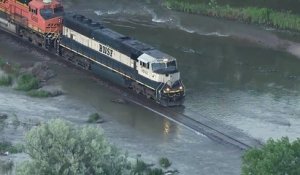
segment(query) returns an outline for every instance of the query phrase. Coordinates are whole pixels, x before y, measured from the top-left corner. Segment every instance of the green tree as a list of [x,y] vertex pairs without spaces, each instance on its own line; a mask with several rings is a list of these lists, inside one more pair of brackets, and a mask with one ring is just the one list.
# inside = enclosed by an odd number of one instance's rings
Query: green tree
[[19,175],[74,175],[97,174],[124,174],[129,170],[129,165],[126,155],[120,153],[118,149],[108,143],[98,128],[92,127],[86,127],[79,129],[74,127],[60,119],[56,119],[51,121],[48,123],[32,129],[26,136],[26,151],[33,160],[24,163],[18,168],[17,173]]
[[25,142],[25,148],[26,152],[32,159],[23,163],[17,167],[17,175],[163,175],[168,173],[173,174],[178,172],[175,170],[163,170],[151,164],[147,164],[138,158],[134,161],[130,162],[127,155],[122,153],[115,147],[108,143],[100,129],[95,127],[88,127],[78,128],[60,119],[56,119],[30,130],[26,135]]
[[300,174],[300,138],[291,143],[287,137],[284,137],[276,142],[272,139],[268,140],[266,144],[262,148],[258,149],[258,148],[248,150],[243,157],[242,174],[245,175],[296,175]]

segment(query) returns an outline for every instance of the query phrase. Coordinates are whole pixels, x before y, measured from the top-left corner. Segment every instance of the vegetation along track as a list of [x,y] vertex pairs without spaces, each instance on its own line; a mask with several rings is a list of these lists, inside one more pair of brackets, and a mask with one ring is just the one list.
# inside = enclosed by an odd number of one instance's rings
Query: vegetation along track
[[126,92],[126,100],[136,104],[145,108],[182,126],[199,134],[200,133],[208,137],[213,140],[223,144],[229,144],[239,148],[240,149],[245,150],[250,148],[259,147],[261,146],[261,142],[245,134],[241,131],[233,127],[229,126],[225,124],[220,121],[205,117],[202,116],[196,113],[193,113],[200,119],[198,120],[177,111],[176,108],[168,108],[160,106],[142,98],[138,98],[135,94],[129,95]]

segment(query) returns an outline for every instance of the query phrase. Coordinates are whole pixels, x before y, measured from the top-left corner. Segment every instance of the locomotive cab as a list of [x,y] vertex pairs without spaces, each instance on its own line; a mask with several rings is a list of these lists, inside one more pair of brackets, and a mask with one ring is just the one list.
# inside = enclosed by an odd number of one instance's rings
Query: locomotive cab
[[[178,102],[182,103],[185,94],[184,90],[184,86],[180,78],[180,73],[177,68],[177,64],[175,59],[170,58],[168,59],[164,59],[159,63],[152,63],[152,69],[154,73],[157,73],[160,78],[163,85],[160,91],[160,95],[161,103],[166,103],[167,105],[165,106],[173,106],[172,103],[176,103]],[[173,104],[176,105],[178,104]]]
[[185,89],[183,84],[180,78],[180,72],[178,71],[176,59],[170,56],[157,51],[158,50],[153,50],[143,54],[138,58],[137,71],[138,69],[139,74],[147,78],[160,84],[156,90],[156,98],[161,103],[166,106],[174,106],[182,103],[184,99],[185,93]]
[[29,14],[29,27],[39,32],[49,35],[49,34],[54,35],[59,35],[62,30],[62,17],[64,12],[62,4],[56,0],[33,0],[28,3],[30,16]]

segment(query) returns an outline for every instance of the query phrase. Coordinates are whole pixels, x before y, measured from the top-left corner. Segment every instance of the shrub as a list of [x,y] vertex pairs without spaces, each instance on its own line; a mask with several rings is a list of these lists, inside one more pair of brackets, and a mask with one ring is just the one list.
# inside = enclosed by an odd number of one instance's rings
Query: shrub
[[93,113],[95,114],[91,114],[88,118],[88,121],[86,122],[91,123],[97,123],[100,119],[101,121],[101,116],[97,113]]
[[3,68],[5,66],[6,62],[1,58],[0,59],[0,68]]
[[23,152],[23,145],[20,144],[14,145],[11,143],[6,141],[2,141],[1,143],[0,141],[0,153],[3,153],[8,152],[12,154],[14,154],[18,153]]
[[159,159],[159,164],[162,168],[166,169],[170,167],[172,164],[169,160],[168,158],[163,158],[165,157]]
[[17,80],[17,84],[15,89],[18,90],[25,91],[29,91],[35,89],[37,89],[39,87],[39,83],[38,79],[33,76],[34,75],[28,74],[23,74],[19,76]]
[[288,174],[293,175],[300,174],[300,167],[299,169],[300,161],[300,139],[295,140],[294,142],[290,142],[287,137],[283,137],[282,139],[275,141],[271,139],[267,141],[267,143],[261,148],[256,148],[248,150],[243,156],[242,175],[257,174],[269,175],[274,174]]
[[123,153],[117,148],[107,142],[101,130],[95,127],[86,127],[82,128],[74,127],[69,123],[59,119],[56,119],[31,129],[26,135],[25,143],[26,152],[30,155],[31,159],[21,164],[21,166],[17,167],[16,175],[51,174],[57,174],[61,175],[68,174],[96,174],[119,175],[163,175],[167,174],[172,175],[178,174],[178,171],[174,170],[165,171],[158,168],[153,168],[154,164],[148,164],[137,158],[136,162],[128,160],[128,155]]
[[128,170],[129,163],[127,160],[127,156],[122,154],[118,149],[108,143],[104,137],[103,133],[97,128],[91,127],[77,128],[62,120],[57,119],[51,121],[47,124],[43,124],[30,130],[26,135],[26,151],[31,157],[30,161],[27,161],[17,168],[17,175],[48,174],[125,174]]
[[12,83],[12,77],[9,75],[3,75],[1,76],[0,77],[0,86],[10,86]]
[[27,95],[32,97],[43,98],[51,97],[53,95],[49,92],[44,90],[32,90],[28,92],[27,91]]

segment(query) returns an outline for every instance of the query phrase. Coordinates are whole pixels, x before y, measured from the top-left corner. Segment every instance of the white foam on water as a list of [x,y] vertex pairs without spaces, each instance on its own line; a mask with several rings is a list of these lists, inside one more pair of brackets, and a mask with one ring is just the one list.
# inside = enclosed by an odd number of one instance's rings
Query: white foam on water
[[267,31],[275,31],[276,29],[275,28],[267,27],[264,29]]
[[153,19],[152,17],[152,22],[161,23],[166,23],[167,22],[172,20],[170,19],[168,19],[158,18],[156,15]]
[[103,16],[101,15],[106,14],[100,10],[96,10],[98,11],[94,11],[95,14],[99,16]]
[[124,12],[118,9],[115,10],[102,11],[100,10],[94,11],[95,14],[99,16],[108,15],[113,15],[118,14]]
[[202,34],[208,36],[213,36],[223,37],[227,37],[231,36],[227,34],[222,34],[218,32],[212,32],[208,33]]
[[111,10],[107,11],[107,14],[110,15],[114,15],[122,12],[120,11],[122,10]]
[[289,46],[287,48],[287,52],[288,52],[294,55],[294,56],[298,56],[296,57],[300,58],[300,43],[290,42],[289,41]]
[[184,31],[188,33],[196,33],[194,30],[184,27],[180,25],[177,25],[177,26],[179,29]]

